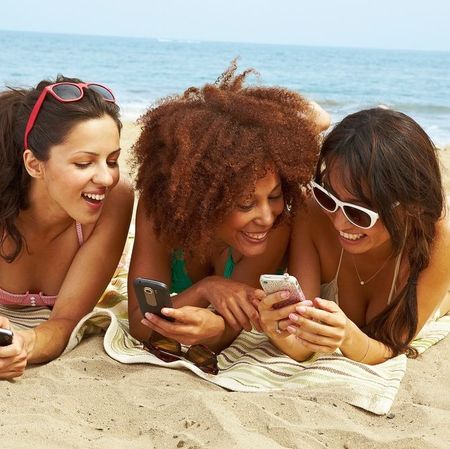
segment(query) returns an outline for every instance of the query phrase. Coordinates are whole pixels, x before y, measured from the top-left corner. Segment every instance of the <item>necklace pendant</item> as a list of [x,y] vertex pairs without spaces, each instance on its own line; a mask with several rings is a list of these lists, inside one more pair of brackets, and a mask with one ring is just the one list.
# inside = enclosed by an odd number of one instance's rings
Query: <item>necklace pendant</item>
[[365,284],[365,282],[361,280],[360,283],[361,286],[364,286]]

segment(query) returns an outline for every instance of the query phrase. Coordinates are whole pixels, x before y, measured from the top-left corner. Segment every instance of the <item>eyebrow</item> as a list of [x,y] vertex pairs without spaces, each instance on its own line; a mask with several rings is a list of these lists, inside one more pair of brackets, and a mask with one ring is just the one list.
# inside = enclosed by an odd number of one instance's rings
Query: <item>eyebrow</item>
[[280,182],[271,190],[270,194],[271,193],[277,189],[282,187],[282,183]]
[[[86,155],[99,156],[99,153],[94,152],[90,151],[82,150],[75,153],[73,154],[75,155],[79,155],[81,154]],[[118,148],[107,155],[109,156],[115,153],[120,152],[121,152],[121,148]]]

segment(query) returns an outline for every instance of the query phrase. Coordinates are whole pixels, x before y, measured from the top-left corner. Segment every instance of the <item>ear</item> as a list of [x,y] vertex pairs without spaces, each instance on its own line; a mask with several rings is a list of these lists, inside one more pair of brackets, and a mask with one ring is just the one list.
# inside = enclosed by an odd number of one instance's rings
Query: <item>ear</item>
[[44,166],[43,161],[38,160],[30,149],[26,149],[23,154],[23,159],[25,168],[30,176],[34,178],[42,178],[44,171]]

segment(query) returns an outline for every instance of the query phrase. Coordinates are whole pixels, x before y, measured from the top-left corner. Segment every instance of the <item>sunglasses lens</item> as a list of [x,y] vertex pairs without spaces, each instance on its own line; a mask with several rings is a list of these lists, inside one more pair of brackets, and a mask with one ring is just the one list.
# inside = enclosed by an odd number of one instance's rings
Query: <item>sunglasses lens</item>
[[104,100],[108,101],[113,102],[115,101],[115,97],[113,95],[108,89],[101,85],[97,84],[89,84],[89,88],[97,93],[102,96]]
[[336,202],[328,195],[320,189],[314,186],[313,191],[314,195],[318,203],[325,209],[331,212],[335,211],[337,206],[336,207]]
[[349,206],[344,206],[344,211],[349,220],[355,225],[364,228],[366,228],[370,227],[371,221],[371,217],[365,212],[356,208]]
[[155,348],[162,351],[177,355],[182,355],[182,352],[180,343],[174,340],[165,337],[155,332],[153,332],[149,340],[150,344]]
[[218,374],[217,358],[216,354],[204,345],[194,345],[189,348],[185,355],[185,358],[193,363],[203,371],[207,373],[214,374]]
[[60,100],[64,101],[71,100],[76,100],[81,98],[83,94],[81,88],[75,85],[69,84],[59,84],[52,87],[53,93],[58,96]]
[[144,344],[147,350],[161,360],[168,363],[168,362],[172,362],[178,360],[180,360],[180,357],[174,354],[161,350],[158,348],[154,346],[149,342],[144,343]]

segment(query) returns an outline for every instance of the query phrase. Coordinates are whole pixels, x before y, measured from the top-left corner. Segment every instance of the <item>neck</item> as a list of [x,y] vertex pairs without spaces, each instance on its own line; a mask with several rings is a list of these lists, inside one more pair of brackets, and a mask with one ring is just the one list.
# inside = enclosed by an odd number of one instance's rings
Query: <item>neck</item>
[[47,192],[40,192],[38,188],[32,183],[29,196],[29,206],[26,210],[22,210],[19,214],[17,221],[18,226],[24,234],[30,233],[42,235],[52,236],[56,237],[62,232],[74,223],[74,219],[68,215],[65,211],[51,200]]
[[357,263],[366,264],[364,263],[373,264],[380,264],[393,255],[394,251],[393,245],[390,239],[378,247],[377,247],[365,252],[360,254],[356,254],[352,256]]

